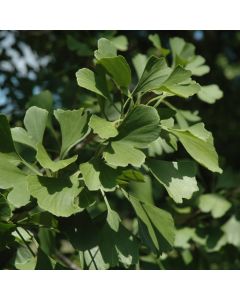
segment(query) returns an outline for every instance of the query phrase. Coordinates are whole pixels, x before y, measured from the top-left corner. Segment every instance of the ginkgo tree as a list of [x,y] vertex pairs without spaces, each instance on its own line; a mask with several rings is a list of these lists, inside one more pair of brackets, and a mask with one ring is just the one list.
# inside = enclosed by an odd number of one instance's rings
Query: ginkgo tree
[[[142,268],[142,260],[151,259],[161,266],[161,257],[166,256],[182,242],[180,230],[176,230],[175,221],[169,205],[177,206],[189,201],[201,192],[198,182],[199,168],[206,168],[209,172],[222,173],[212,134],[205,126],[198,114],[177,108],[176,101],[187,102],[197,99],[211,104],[222,97],[222,92],[216,84],[201,86],[196,80],[210,71],[203,57],[195,53],[195,47],[180,38],[170,38],[170,49],[163,48],[159,36],[155,34],[148,36],[154,47],[153,55],[138,53],[129,61],[118,52],[127,50],[125,37],[112,39],[100,38],[92,62],[92,69],[80,68],[73,79],[79,87],[79,94],[85,89],[95,100],[94,104],[72,110],[54,109],[53,104],[49,99],[49,92],[42,92],[42,100],[33,97],[24,117],[23,126],[10,128],[6,115],[0,114],[0,250],[11,253],[7,268],[26,269],[93,269],[126,268],[137,269]],[[217,195],[205,194],[200,197],[199,208],[202,212],[211,213],[214,218],[221,217],[230,207],[229,202]],[[153,183],[167,192],[166,203],[162,207],[156,204],[151,187]],[[177,152],[174,157],[178,157],[178,150],[185,151],[184,159],[172,160],[172,153]],[[64,255],[64,245],[70,249],[70,255]],[[189,238],[194,236],[193,228],[188,230]]]

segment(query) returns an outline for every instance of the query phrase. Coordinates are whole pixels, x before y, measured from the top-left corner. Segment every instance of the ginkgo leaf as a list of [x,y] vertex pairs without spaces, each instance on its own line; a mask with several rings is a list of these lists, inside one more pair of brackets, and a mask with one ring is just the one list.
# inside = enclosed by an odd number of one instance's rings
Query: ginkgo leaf
[[143,203],[139,201],[134,197],[130,194],[124,193],[125,195],[131,203],[136,213],[138,218],[139,228],[141,238],[146,245],[155,252],[159,253],[168,251],[172,248],[174,241],[175,236],[175,232],[174,223],[171,215],[167,212],[155,206],[148,203]]
[[116,57],[117,55],[117,51],[116,47],[115,47],[113,42],[105,38],[100,38],[98,41],[98,50],[95,51],[94,54],[96,58],[97,59],[99,60],[103,58]]
[[29,202],[30,198],[30,195],[28,190],[27,179],[27,175],[16,166],[8,162],[9,161],[0,160],[0,188],[12,190],[9,193],[7,198],[9,202],[10,203],[15,207],[20,207],[25,205]]
[[107,222],[103,228],[100,235],[99,246],[99,250],[101,254],[103,261],[112,267],[118,266],[120,262],[126,266],[132,265],[137,263],[138,259],[138,243],[134,237],[131,234],[121,223],[117,232],[112,229],[108,222]]
[[189,161],[175,162],[156,160],[151,159],[147,161],[147,165],[154,176],[166,189],[170,196],[174,201],[178,203],[182,203],[184,199],[189,199],[192,197],[193,193],[199,190],[195,176],[196,174],[196,167],[194,163]]
[[132,61],[138,77],[138,79],[140,79],[142,75],[148,59],[146,55],[139,53],[137,54],[133,57]]
[[121,174],[117,179],[118,183],[123,184],[125,184],[131,181],[142,182],[144,182],[144,177],[143,175],[140,171],[132,169],[124,169]]
[[130,111],[130,113],[126,116],[124,120],[118,128],[119,134],[114,140],[128,143],[135,147],[140,148],[146,148],[152,141],[156,140],[159,136],[160,130],[160,125],[159,127],[160,122],[159,115],[156,109],[152,107],[143,105],[138,105]]
[[77,160],[77,155],[67,159],[54,161],[50,158],[47,152],[42,144],[39,144],[37,147],[37,151],[36,158],[37,160],[43,168],[48,169],[49,169],[54,172],[56,172],[66,167]]
[[114,122],[110,122],[104,119],[99,117],[96,115],[92,115],[89,122],[89,126],[92,128],[94,133],[99,135],[100,138],[104,139],[108,139],[117,135],[118,135],[118,131],[116,127]]
[[109,74],[111,75],[118,86],[121,87],[127,88],[131,82],[131,70],[127,62],[123,56],[117,56],[117,50],[113,43],[109,40],[105,38],[102,38],[98,40],[98,50],[95,51],[95,56],[98,61],[98,63],[102,65]]
[[11,131],[12,137],[14,141],[15,142],[27,145],[35,149],[36,147],[36,143],[34,141],[25,129],[20,127],[14,127],[16,128],[12,128]]
[[[207,139],[206,136],[207,130],[202,126],[196,124],[194,129],[182,129],[184,130],[176,129],[167,129],[172,133],[178,137],[180,141],[183,145],[186,150],[195,160],[208,169],[213,172],[223,173],[221,169],[218,164],[218,158],[213,142],[213,138],[211,133],[209,131]],[[195,129],[198,125],[197,130]]]
[[174,37],[169,39],[171,50],[172,50],[173,60],[173,65],[175,66],[179,64],[192,72],[193,75],[197,76],[201,76],[209,72],[210,69],[209,66],[205,65],[205,60],[202,56],[198,55],[195,54],[195,47],[192,43],[188,43],[183,39],[178,37]]
[[66,156],[70,149],[78,143],[85,138],[89,131],[88,124],[89,118],[89,114],[81,108],[77,110],[65,110],[59,109],[54,111],[54,114],[60,125],[62,137],[61,155],[60,153],[60,155],[62,158]]
[[108,97],[108,91],[106,82],[105,77],[101,76],[98,74],[96,74],[92,71],[86,68],[82,68],[76,72],[76,76],[78,85],[83,88],[95,93],[107,99]]
[[202,86],[197,95],[198,95],[199,99],[210,104],[216,103],[215,102],[223,97],[223,93],[217,85],[213,84],[212,85]]
[[112,140],[111,144],[104,150],[103,156],[107,163],[114,166],[120,166],[125,167],[130,164],[136,167],[140,167],[145,160],[145,154],[136,148],[146,148],[153,141],[158,138],[160,131],[160,127],[159,125],[160,121],[158,113],[155,108],[143,105],[139,105],[134,108],[130,112],[118,128],[119,134],[114,138]]
[[81,210],[78,205],[78,199],[77,197],[83,188],[79,186],[78,172],[70,177],[63,177],[63,176],[59,178],[38,176],[28,176],[28,184],[30,193],[33,197],[37,199],[39,207],[57,216],[67,217]]
[[152,43],[155,48],[160,52],[160,54],[166,57],[170,52],[170,50],[168,49],[163,48],[161,42],[160,38],[158,34],[152,34],[148,36],[148,38]]
[[233,245],[238,248],[240,247],[240,222],[234,215],[221,227],[226,236],[227,240],[228,243]]
[[106,161],[109,165],[116,166],[125,167],[131,164],[132,166],[139,167],[144,163],[145,159],[145,154],[141,151],[135,148],[129,143],[118,141],[114,142],[113,141],[109,147],[103,152],[103,156]]
[[167,79],[169,75],[171,70],[167,65],[165,58],[158,58],[154,56],[151,56],[148,60],[145,67],[141,77],[136,87],[133,92],[133,95],[139,92],[143,92],[143,93],[148,91],[160,88],[163,82]]
[[212,218],[219,218],[225,215],[226,212],[230,209],[231,205],[231,203],[225,199],[225,198],[220,195],[216,194],[204,194],[199,197],[199,207],[202,212],[209,213],[214,217]]
[[188,62],[185,67],[186,69],[191,71],[193,75],[197,76],[201,76],[207,74],[210,70],[209,66],[207,65],[205,65],[206,60],[201,56],[199,55],[197,55],[188,61]]
[[116,49],[120,50],[121,51],[127,51],[128,47],[128,42],[127,37],[123,35],[118,35],[120,36],[117,36],[111,39],[112,44],[116,47]]
[[102,58],[98,61],[106,70],[113,78],[116,83],[119,87],[123,87],[127,88],[131,82],[131,70],[125,58],[124,57],[119,55],[120,56],[112,57],[106,57]]
[[26,112],[24,120],[24,124],[28,134],[34,142],[35,144],[42,143],[44,132],[45,131],[48,119],[48,113],[49,112],[44,109],[35,106],[31,106]]
[[144,181],[143,182],[135,181],[131,181],[129,184],[130,193],[137,199],[138,199],[142,202],[151,203],[149,204],[154,204],[153,196],[152,183],[150,176],[145,175],[144,177]]
[[160,90],[164,91],[171,94],[180,96],[181,97],[187,98],[197,93],[200,89],[200,85],[195,82],[190,80],[192,74],[190,71],[186,70],[180,66],[177,66],[170,75],[160,88]]
[[93,191],[101,189],[108,191],[110,190],[114,190],[117,185],[117,177],[119,176],[120,172],[119,170],[115,169],[112,168],[105,164],[102,160],[98,159],[94,159],[80,165],[80,170],[82,174],[83,178],[84,181],[87,187],[90,191]]

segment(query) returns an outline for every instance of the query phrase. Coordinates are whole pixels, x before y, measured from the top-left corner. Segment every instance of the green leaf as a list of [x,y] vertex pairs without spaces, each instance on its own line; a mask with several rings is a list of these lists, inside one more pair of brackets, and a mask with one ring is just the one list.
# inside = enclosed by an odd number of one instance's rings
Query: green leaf
[[74,110],[65,110],[59,109],[53,112],[60,125],[62,137],[61,157],[65,157],[71,148],[81,141],[82,140],[83,140],[88,133],[88,125],[89,117],[88,113],[84,111],[84,109],[80,108],[82,109]]
[[234,216],[232,216],[222,227],[222,229],[224,232],[226,236],[227,240],[228,243],[234,245],[234,246],[239,248],[240,246],[240,223],[238,219]]
[[121,35],[118,36],[111,39],[112,44],[117,48],[115,49],[117,49],[121,51],[127,51],[128,47],[128,41],[126,37],[127,36]]
[[40,227],[38,233],[38,237],[40,248],[37,249],[40,250],[44,252],[45,254],[50,256],[50,255],[54,254],[55,250],[55,231],[51,229],[43,227]]
[[123,170],[120,176],[118,176],[117,181],[121,184],[125,184],[132,181],[140,182],[144,182],[144,177],[141,172],[138,171],[133,169],[126,169],[128,170]]
[[155,140],[159,137],[160,129],[160,121],[158,113],[156,109],[152,107],[143,105],[139,105],[134,107],[126,117],[118,128],[119,134],[114,140],[128,143],[135,147],[140,148],[147,148],[150,143]]
[[204,65],[205,61],[203,57],[199,55],[195,55],[195,47],[193,44],[185,42],[185,40],[181,38],[176,37],[169,39],[171,50],[172,50],[173,60],[173,65],[175,66],[179,64],[192,72],[193,75],[197,76],[201,76],[209,72],[210,68],[206,65]]
[[204,194],[199,197],[199,207],[201,211],[207,213],[211,213],[212,217],[215,218],[220,218],[225,215],[226,212],[230,209],[231,205],[231,203],[225,199],[225,198],[220,195],[216,194]]
[[175,231],[173,219],[171,215],[167,212],[155,206],[148,203],[143,203],[137,200],[136,198],[129,194],[124,193],[125,195],[131,203],[136,213],[138,218],[140,235],[143,242],[151,249],[155,252],[160,253],[158,252],[164,252],[168,251],[172,248],[174,241],[175,235]]
[[46,169],[50,169],[52,172],[56,172],[66,167],[76,161],[78,156],[76,155],[70,158],[62,160],[54,161],[50,158],[47,152],[41,143],[37,147],[37,153],[36,158],[42,167]]
[[94,133],[99,135],[100,138],[104,139],[108,139],[117,135],[118,135],[118,131],[116,127],[114,122],[110,122],[106,120],[95,115],[92,115],[89,122],[89,126],[92,128]]
[[152,34],[148,36],[148,38],[152,43],[155,48],[160,49],[161,49],[161,42],[158,34]]
[[217,85],[213,84],[212,85],[202,86],[201,87],[201,88],[197,95],[201,100],[210,104],[216,103],[215,102],[223,97],[223,93]]
[[19,162],[19,158],[16,152],[13,141],[9,125],[8,121],[5,115],[0,114],[0,134],[1,138],[0,149],[0,159],[9,161],[10,162],[14,163]]
[[79,86],[90,91],[95,93],[107,99],[108,97],[108,91],[106,83],[105,77],[101,76],[98,74],[96,74],[92,71],[86,68],[81,68],[83,69],[79,69],[76,73],[77,82]]
[[140,200],[142,202],[147,203],[154,204],[153,195],[151,178],[150,177],[146,175],[145,177],[144,175],[144,182],[140,182],[134,181],[130,182],[129,186],[130,190],[130,192],[135,198]]
[[148,59],[147,60],[147,56],[143,54],[139,53],[137,54],[133,57],[132,61],[138,77],[138,79],[140,79],[142,75]]
[[112,142],[110,146],[109,145],[103,153],[103,156],[106,161],[109,165],[115,166],[126,167],[130,164],[135,167],[139,167],[144,163],[145,159],[145,154],[141,151],[135,148],[129,143],[118,141],[120,142]]
[[176,231],[176,235],[175,239],[174,246],[177,247],[185,249],[189,249],[191,245],[190,242],[195,233],[195,232],[194,228],[186,227],[182,228],[181,228],[177,230]]
[[112,210],[109,204],[107,204],[108,211],[107,216],[107,222],[109,226],[113,231],[118,232],[121,220],[120,217],[116,211]]
[[106,191],[114,190],[117,185],[117,178],[120,174],[119,170],[115,169],[112,168],[105,164],[102,160],[98,159],[94,159],[80,165],[80,170],[82,174],[85,183],[87,187],[90,191],[95,191],[101,189],[105,190]]
[[78,205],[78,199],[77,197],[82,189],[83,188],[79,187],[78,172],[70,177],[63,177],[58,178],[38,176],[29,176],[28,181],[30,194],[37,199],[39,207],[57,216],[68,217],[73,214],[78,212],[80,209]]
[[188,153],[199,163],[211,171],[214,172],[222,173],[222,169],[218,166],[218,157],[216,151],[214,147],[212,134],[205,129],[202,125],[196,124],[195,127],[190,127],[186,129],[182,130],[178,129],[167,129],[172,133],[178,137],[180,141],[183,145]]
[[0,160],[0,188],[5,189],[12,189],[9,193],[7,198],[9,202],[10,203],[15,207],[20,207],[25,205],[29,202],[30,198],[27,182],[27,175],[17,167],[7,161]]
[[193,75],[197,76],[201,76],[207,74],[210,70],[209,66],[208,66],[204,64],[206,60],[201,56],[199,55],[197,55],[195,56],[189,60],[185,67],[186,69],[191,71]]
[[[62,230],[68,237],[73,246],[77,249],[83,252],[87,268],[92,269],[105,269],[119,265],[119,261],[127,265],[136,264],[138,260],[138,244],[135,238],[131,235],[129,231],[122,226],[118,221],[118,215],[111,209],[111,216],[108,216],[107,222],[103,224],[103,223],[96,220],[97,219],[92,220],[87,212],[83,212],[69,218],[61,220],[61,226]],[[115,231],[112,227],[116,229],[116,222],[117,220],[118,231]]]
[[170,75],[160,88],[160,90],[164,91],[171,94],[181,96],[179,97],[187,98],[197,93],[200,89],[200,85],[195,82],[190,80],[191,76],[192,73],[190,71],[186,70],[180,66],[177,66]]
[[162,48],[161,41],[158,34],[152,34],[148,36],[148,38],[152,43],[155,48],[158,49],[163,56],[167,56],[168,55],[170,51],[168,49]]
[[16,256],[14,263],[16,268],[19,270],[34,270],[36,265],[37,259],[37,258],[33,256],[26,246],[22,246],[18,248]]
[[106,70],[113,78],[116,83],[120,88],[122,87],[127,88],[131,82],[131,70],[127,62],[123,56],[118,56],[114,57],[106,57],[102,58],[98,61]]
[[160,88],[163,83],[167,79],[169,75],[171,70],[167,65],[165,58],[158,58],[154,56],[151,56],[148,60],[141,77],[134,91],[133,90],[133,95],[140,92],[144,93],[149,91],[152,90]]
[[44,132],[47,124],[48,118],[48,112],[44,109],[35,106],[31,106],[26,112],[24,120],[24,124],[28,134],[31,138],[35,144],[42,143]]
[[96,59],[101,60],[103,58],[107,58],[116,57],[117,55],[117,50],[113,43],[109,40],[105,38],[102,38],[98,40],[98,50],[96,50],[94,54],[96,58]]
[[193,193],[199,190],[195,176],[196,174],[196,167],[194,163],[189,161],[175,162],[171,162],[151,159],[147,161],[147,165],[154,176],[166,189],[170,197],[177,203],[182,203],[184,199],[189,199],[192,197]]
[[12,137],[14,141],[15,142],[19,143],[24,144],[31,147],[35,149],[36,147],[36,143],[34,141],[25,129],[20,127],[14,127],[16,128],[12,128],[11,131]]
[[158,138],[160,132],[160,128],[159,124],[160,120],[156,109],[155,108],[143,105],[138,105],[129,113],[122,123],[118,128],[119,134],[114,138],[113,138],[111,143],[106,149],[103,154],[104,159],[106,160],[108,164],[115,166],[120,166],[125,167],[130,164],[136,167],[140,167],[144,161],[145,157],[144,153],[136,148],[146,148],[153,141]]
[[107,222],[103,228],[101,234],[99,244],[99,249],[104,262],[112,267],[118,266],[120,262],[126,266],[135,265],[138,261],[138,248],[139,246],[137,241],[131,234],[121,223],[117,232],[112,229],[108,222]]

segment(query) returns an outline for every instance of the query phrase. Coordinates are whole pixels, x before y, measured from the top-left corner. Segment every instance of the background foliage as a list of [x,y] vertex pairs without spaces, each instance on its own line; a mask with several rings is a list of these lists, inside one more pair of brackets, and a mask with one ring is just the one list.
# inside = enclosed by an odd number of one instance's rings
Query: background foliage
[[[174,203],[163,188],[155,181],[147,178],[141,188],[138,183],[132,184],[132,189],[135,194],[147,198],[149,202],[169,211],[173,216],[177,232],[173,250],[165,252],[159,257],[144,247],[140,247],[140,261],[131,263],[130,268],[155,269],[239,269],[240,230],[239,213],[239,162],[238,155],[240,130],[238,124],[240,109],[238,104],[240,92],[240,63],[239,59],[240,37],[239,32],[186,31],[169,32],[167,31],[159,32],[164,49],[157,48],[147,37],[154,32],[141,31],[121,32],[83,32],[51,32],[6,32],[0,32],[0,98],[1,112],[8,115],[11,127],[21,126],[27,107],[45,102],[51,112],[51,102],[55,108],[76,109],[80,107],[91,108],[96,113],[99,109],[94,96],[79,87],[75,79],[75,72],[81,68],[93,68],[93,52],[97,47],[98,39],[104,37],[113,40],[129,63],[138,52],[158,55],[161,50],[163,54],[169,46],[169,37],[179,36],[195,45],[197,53],[203,56],[212,70],[197,81],[202,85],[217,83],[225,95],[213,105],[199,100],[195,97],[190,101],[180,101],[174,98],[171,102],[182,110],[198,111],[208,130],[214,133],[215,145],[221,161],[220,165],[224,170],[223,174],[211,173],[200,166],[197,177],[201,191],[191,199],[179,204]],[[96,264],[91,264],[91,253],[86,254],[71,230],[71,223],[74,219],[58,219],[59,224],[56,232],[55,219],[48,215],[26,215],[26,207],[16,209],[13,217],[2,195],[0,205],[2,227],[0,250],[0,268],[28,269],[37,264],[37,268],[52,268],[52,260],[57,261],[54,268],[81,268],[83,260],[91,268],[109,268],[98,259]],[[129,204],[111,196],[111,202],[121,213],[124,225],[135,234],[137,229],[135,216]],[[177,153],[161,154],[161,158],[175,160],[186,157],[185,149],[181,148]],[[45,142],[48,149],[56,150],[55,131],[48,135]],[[13,228],[4,222],[10,217],[23,223],[21,227]],[[35,252],[35,243],[40,243],[41,248],[36,259],[30,251]],[[119,266],[113,264],[113,268],[125,268],[127,252],[121,251],[126,254]],[[31,157],[31,153],[25,149],[18,149],[24,157]],[[82,154],[85,161],[89,159],[89,152],[83,149]],[[86,220],[82,219],[83,224],[78,224],[80,233]],[[125,35],[128,42],[123,38],[115,38]],[[138,80],[133,73],[133,80]]]

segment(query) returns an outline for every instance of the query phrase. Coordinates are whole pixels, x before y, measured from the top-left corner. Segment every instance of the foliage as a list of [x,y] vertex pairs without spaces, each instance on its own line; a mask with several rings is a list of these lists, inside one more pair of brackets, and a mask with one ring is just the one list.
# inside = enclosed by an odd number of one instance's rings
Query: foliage
[[[148,36],[153,46],[146,54],[136,53],[131,60],[118,53],[127,51],[128,43],[124,35],[107,38],[100,38],[89,68],[80,68],[73,79],[78,85],[79,93],[87,97],[81,106],[70,109],[55,108],[52,94],[48,91],[43,91],[29,100],[23,122],[11,128],[6,115],[0,114],[0,189],[0,252],[3,258],[1,264],[4,269],[123,269],[176,268],[183,265],[187,268],[194,268],[199,258],[198,268],[207,268],[215,251],[225,256],[224,248],[239,248],[240,242],[238,231],[240,224],[236,213],[238,192],[231,200],[228,195],[229,189],[236,189],[236,175],[222,170],[219,164],[212,133],[206,129],[199,115],[194,111],[178,108],[180,102],[188,104],[197,99],[211,105],[222,97],[222,92],[216,84],[202,85],[197,80],[210,71],[203,57],[197,54],[193,45],[180,38],[170,38],[170,49],[163,48],[158,34]],[[90,44],[80,42],[69,35],[68,42],[70,50],[78,51],[84,56],[90,57],[93,53]],[[205,168],[208,174],[213,171],[215,180],[209,192],[204,181]]]

